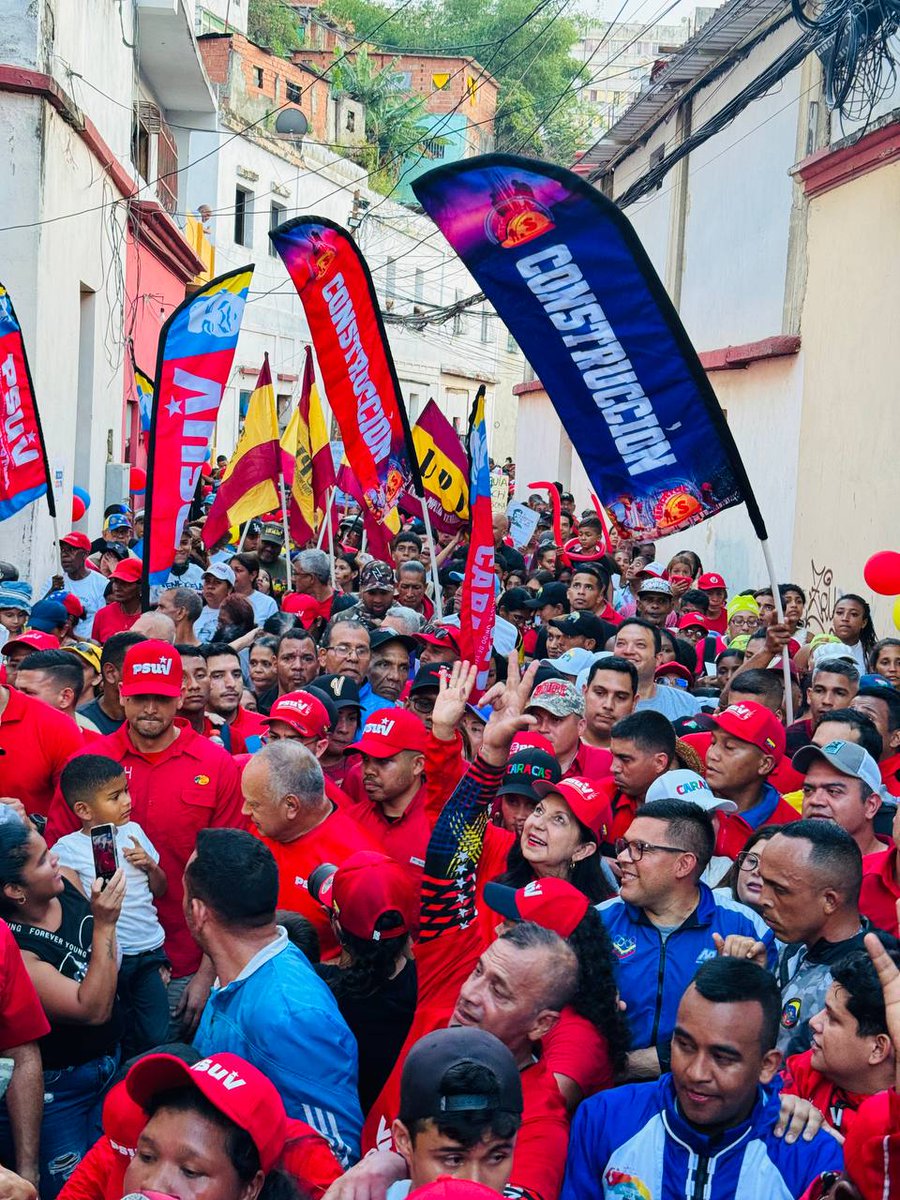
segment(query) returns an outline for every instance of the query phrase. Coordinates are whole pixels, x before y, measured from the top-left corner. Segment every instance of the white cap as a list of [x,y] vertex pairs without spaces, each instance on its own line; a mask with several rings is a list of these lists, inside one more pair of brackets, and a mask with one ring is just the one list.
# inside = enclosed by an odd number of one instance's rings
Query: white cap
[[233,570],[227,563],[221,562],[212,563],[203,573],[204,577],[208,575],[222,581],[228,582],[234,588],[236,576]]
[[551,660],[544,660],[555,669],[569,676],[578,676],[590,667],[594,659],[593,652],[581,647],[573,647],[555,659]]
[[576,686],[581,693],[586,689],[590,671],[594,664],[603,660],[614,656],[612,651],[593,651],[590,656],[590,661],[579,673],[576,679]]
[[644,803],[670,799],[691,801],[706,811],[736,812],[739,808],[733,801],[715,796],[706,780],[695,772],[683,769],[666,772],[657,778],[648,788]]

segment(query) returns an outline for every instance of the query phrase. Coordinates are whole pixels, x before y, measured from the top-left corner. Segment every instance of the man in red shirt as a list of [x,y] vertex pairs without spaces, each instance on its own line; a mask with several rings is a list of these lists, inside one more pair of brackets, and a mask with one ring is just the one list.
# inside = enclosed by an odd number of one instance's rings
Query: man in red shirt
[[859,905],[860,913],[871,920],[875,925],[896,937],[900,935],[896,908],[900,895],[900,807],[893,818],[892,833],[893,845],[879,853],[868,855],[863,861],[863,877]]
[[20,799],[26,813],[47,815],[63,767],[70,757],[84,746],[81,730],[69,716],[37,699],[11,688],[0,685],[0,796]]
[[[868,1096],[893,1087],[897,1065],[887,1026],[884,996],[875,968],[866,950],[858,950],[843,958],[832,970],[833,980],[826,995],[824,1008],[810,1019],[813,1042],[812,1049],[786,1059],[782,1092],[801,1096],[820,1110],[833,1127],[841,1129],[845,1110],[855,1111]],[[887,953],[900,966],[900,952],[888,947]]]
[[538,685],[530,697],[526,713],[536,719],[530,731],[539,734],[551,744],[564,778],[577,777],[599,779],[609,777],[613,757],[608,749],[601,749],[585,744],[580,737],[584,708],[583,698],[571,680],[549,679]]
[[207,702],[209,711],[223,719],[224,725],[217,730],[223,744],[233,755],[256,752],[261,747],[266,728],[264,720],[260,715],[243,707],[240,702],[243,690],[243,677],[240,658],[236,650],[226,644],[206,644],[201,651],[206,661],[209,689]]
[[7,641],[0,651],[3,657],[6,674],[6,682],[15,686],[17,672],[21,661],[31,653],[60,648],[60,642],[56,636],[36,630],[27,631]]
[[141,614],[140,585],[142,570],[141,560],[136,559],[126,559],[117,565],[110,577],[112,601],[97,612],[94,619],[92,637],[101,644],[112,634],[130,630]]
[[597,563],[583,563],[574,567],[571,581],[568,591],[568,598],[572,612],[587,611],[615,626],[620,624],[623,619],[607,600],[607,590],[610,582],[608,573],[604,567]]
[[374,711],[365,724],[361,738],[348,748],[362,755],[362,794],[356,786],[349,788],[352,802],[345,812],[375,839],[382,851],[409,869],[417,881],[420,877],[430,833],[425,807],[424,763],[427,734],[424,725],[414,714],[399,708],[385,708]]
[[50,1032],[50,1026],[34,987],[22,960],[21,953],[6,923],[0,920],[0,1049],[0,1054],[14,1062],[13,1073],[5,1094],[5,1105],[15,1150],[14,1171],[34,1185],[38,1184],[38,1150],[43,1107],[44,1084],[38,1040]]
[[314,755],[296,740],[282,739],[266,746],[250,760],[244,770],[241,783],[244,799],[243,812],[250,820],[253,831],[271,851],[279,871],[278,906],[301,914],[309,920],[318,934],[322,959],[337,957],[340,948],[325,909],[309,896],[308,879],[314,869],[326,862],[339,866],[358,850],[378,850],[376,843],[326,796],[324,776]]
[[[120,692],[126,722],[114,733],[92,741],[87,748],[92,753],[106,755],[120,763],[128,777],[133,817],[159,852],[161,866],[168,879],[168,891],[155,902],[166,936],[165,949],[172,965],[170,1003],[177,997],[177,1016],[184,1015],[186,1033],[192,1033],[213,979],[207,963],[201,973],[201,952],[187,928],[182,907],[184,869],[193,852],[198,830],[209,827],[247,828],[241,812],[242,800],[238,770],[230,754],[175,718],[181,697],[183,671],[179,653],[166,642],[147,640],[129,648],[124,659]],[[48,844],[79,826],[78,820],[57,790],[52,802],[46,833]]]
[[717,573],[712,573],[701,574],[697,582],[697,588],[706,594],[709,600],[709,606],[705,619],[706,628],[709,632],[722,634],[726,632],[728,618],[726,610],[727,592],[727,586],[723,577]]

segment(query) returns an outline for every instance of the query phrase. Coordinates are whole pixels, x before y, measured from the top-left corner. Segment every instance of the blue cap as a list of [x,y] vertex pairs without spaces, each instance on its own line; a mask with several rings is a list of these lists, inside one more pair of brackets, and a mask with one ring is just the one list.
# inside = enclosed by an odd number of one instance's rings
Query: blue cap
[[15,580],[17,581],[7,581],[0,583],[0,609],[15,609],[30,613],[31,609],[32,588],[28,582]]
[[51,634],[57,627],[63,626],[68,619],[69,613],[60,601],[45,599],[34,605],[28,623],[28,628]]
[[879,674],[873,673],[868,673],[861,676],[859,682],[859,689],[861,690],[865,688],[881,690],[888,692],[896,691],[888,679]]
[[110,529],[132,528],[132,524],[129,518],[123,514],[113,514],[108,518],[107,527]]

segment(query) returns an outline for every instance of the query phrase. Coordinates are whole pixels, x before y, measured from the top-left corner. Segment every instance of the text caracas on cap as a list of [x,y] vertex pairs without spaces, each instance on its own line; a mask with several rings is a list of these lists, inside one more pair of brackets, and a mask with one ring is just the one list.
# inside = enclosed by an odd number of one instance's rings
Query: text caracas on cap
[[154,695],[169,697],[179,697],[182,689],[183,668],[180,656],[173,646],[161,640],[150,639],[129,647],[124,658],[120,687],[123,696]]
[[365,723],[361,737],[357,742],[348,747],[348,751],[358,751],[376,758],[388,758],[404,750],[410,750],[424,754],[427,738],[427,732],[423,723],[412,713],[400,708],[383,708],[373,712]]
[[505,769],[501,786],[498,790],[498,795],[513,794],[523,795],[537,801],[539,796],[534,787],[535,781],[556,783],[562,778],[562,772],[557,759],[551,754],[539,748],[528,747],[510,755]]

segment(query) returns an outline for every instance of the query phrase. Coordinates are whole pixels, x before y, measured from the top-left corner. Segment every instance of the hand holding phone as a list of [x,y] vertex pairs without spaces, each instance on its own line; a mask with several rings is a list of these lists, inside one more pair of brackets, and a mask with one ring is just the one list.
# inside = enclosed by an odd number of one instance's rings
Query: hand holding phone
[[102,881],[104,887],[119,868],[119,860],[115,826],[109,822],[93,827],[90,832],[95,872],[95,876]]

